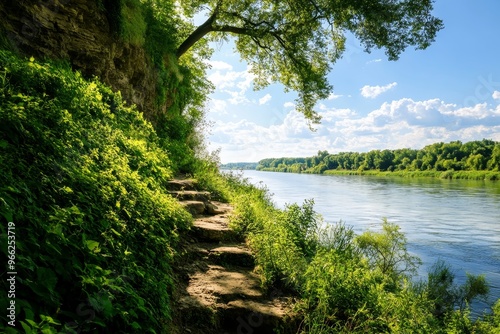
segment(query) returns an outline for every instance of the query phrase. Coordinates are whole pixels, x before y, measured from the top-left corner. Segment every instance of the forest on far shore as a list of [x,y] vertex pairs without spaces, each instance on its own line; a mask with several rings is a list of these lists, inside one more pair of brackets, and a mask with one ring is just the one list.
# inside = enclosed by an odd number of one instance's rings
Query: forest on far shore
[[271,158],[260,160],[256,170],[283,172],[306,173],[324,173],[330,171],[349,171],[362,172],[366,171],[393,172],[399,171],[418,172],[434,171],[438,172],[453,171],[490,171],[494,180],[500,170],[500,142],[484,139],[480,141],[472,141],[465,143],[454,141],[447,143],[440,142],[429,145],[421,149],[411,149],[407,148],[391,150],[374,150],[367,152],[343,152],[335,154],[330,154],[326,151],[319,151],[317,155],[305,158]]

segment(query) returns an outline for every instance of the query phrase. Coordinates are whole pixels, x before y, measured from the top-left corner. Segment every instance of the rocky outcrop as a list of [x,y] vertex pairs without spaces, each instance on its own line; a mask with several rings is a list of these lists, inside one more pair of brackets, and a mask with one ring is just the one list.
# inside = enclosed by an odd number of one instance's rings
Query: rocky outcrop
[[0,1],[0,31],[17,51],[25,56],[45,57],[69,61],[74,69],[81,71],[84,76],[88,77],[97,76],[116,91],[121,91],[122,95],[126,101],[137,106],[150,120],[154,113],[158,112],[156,104],[156,73],[144,49],[140,47],[121,42],[112,30],[102,1],[94,0],[16,0],[16,1]]

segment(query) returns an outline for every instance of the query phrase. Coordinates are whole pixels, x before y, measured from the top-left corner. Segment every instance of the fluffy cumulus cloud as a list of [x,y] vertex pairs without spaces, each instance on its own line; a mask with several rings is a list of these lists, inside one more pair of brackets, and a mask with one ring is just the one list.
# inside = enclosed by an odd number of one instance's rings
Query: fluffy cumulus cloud
[[384,86],[378,86],[380,85],[373,86],[365,85],[365,86],[361,88],[361,95],[366,98],[374,98],[387,91],[397,86],[397,82],[393,82]]
[[494,91],[492,95],[493,99],[497,100],[500,99],[500,91]]
[[249,65],[244,71],[233,71],[229,64],[222,62],[213,61],[209,63],[216,69],[207,77],[220,91],[229,95],[228,102],[234,105],[245,102],[249,102],[245,94],[250,88],[255,77],[251,72]]
[[271,100],[272,96],[270,94],[266,94],[266,95],[259,99],[259,105],[263,105],[267,103],[267,102]]
[[466,108],[447,103],[439,99],[433,99],[421,101],[407,98],[384,103],[370,113],[362,115],[351,109],[340,109],[319,105],[318,111],[322,118],[322,123],[315,126],[316,131],[310,130],[304,117],[293,109],[271,118],[268,125],[259,125],[245,120],[238,122],[220,122],[213,128],[213,134],[210,138],[212,150],[221,147],[221,158],[223,162],[248,161],[257,161],[263,158],[289,156],[310,156],[316,154],[318,150],[327,150],[332,153],[343,151],[366,151],[374,149],[419,148],[440,141],[460,140],[464,142],[486,138],[500,141],[500,105],[479,104]]
[[213,130],[210,139],[210,149],[214,150],[220,148],[222,149],[220,155],[223,162],[236,161],[257,161],[268,156],[272,156],[272,152],[278,155],[293,155],[295,156],[306,155],[318,144],[313,142],[308,141],[312,133],[307,124],[308,124],[303,115],[293,110],[279,116],[279,120],[274,117],[270,117],[270,121],[268,125],[260,125],[246,120],[242,120],[237,122],[219,122]]

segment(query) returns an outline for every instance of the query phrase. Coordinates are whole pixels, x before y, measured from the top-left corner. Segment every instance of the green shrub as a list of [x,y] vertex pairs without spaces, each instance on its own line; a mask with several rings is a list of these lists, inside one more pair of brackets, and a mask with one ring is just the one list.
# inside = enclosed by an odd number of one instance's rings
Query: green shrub
[[406,246],[407,241],[406,238],[397,225],[390,223],[384,217],[381,232],[375,232],[367,231],[356,238],[356,242],[361,251],[366,257],[372,270],[378,270],[384,275],[395,282],[400,279],[416,273],[416,270],[421,263],[419,258],[408,253]]
[[[153,332],[164,333],[168,331],[172,282],[170,265],[179,233],[189,228],[191,217],[165,190],[166,181],[173,177],[171,157],[165,153],[153,128],[134,108],[125,107],[120,96],[96,80],[87,81],[64,65],[22,60],[4,51],[0,51],[0,215],[16,224],[18,285],[23,287],[16,291],[18,318],[27,332],[80,332],[100,330],[133,333]],[[1,249],[6,250],[5,224],[2,224]],[[4,312],[1,326],[7,323]]]
[[404,240],[397,227],[384,221],[382,233],[367,232],[357,237],[352,230],[341,223],[323,229],[320,234],[320,243],[317,253],[305,272],[303,298],[299,308],[304,317],[301,333],[322,333],[431,332],[434,325],[429,302],[424,294],[407,280],[410,273],[406,271],[398,264],[410,260],[411,264],[415,259],[407,258]]

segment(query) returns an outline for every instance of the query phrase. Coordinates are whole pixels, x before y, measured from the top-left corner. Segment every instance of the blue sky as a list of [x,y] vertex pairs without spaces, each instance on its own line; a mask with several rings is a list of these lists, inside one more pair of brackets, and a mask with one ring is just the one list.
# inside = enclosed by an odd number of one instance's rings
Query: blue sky
[[419,148],[438,141],[493,139],[500,142],[500,19],[500,0],[436,0],[435,15],[443,19],[445,28],[439,32],[435,42],[428,49],[416,51],[411,47],[403,53],[398,61],[388,61],[383,51],[375,50],[370,54],[366,54],[354,38],[348,38],[346,54],[333,67],[328,79],[334,87],[334,94],[317,104],[316,109],[324,119],[314,132],[310,131],[302,115],[294,110],[295,93],[284,93],[283,86],[276,84],[259,91],[253,91],[252,77],[245,62],[241,62],[231,43],[213,45],[216,51],[210,61],[209,79],[217,86],[207,107],[206,119],[212,124],[207,140],[209,151],[220,149],[221,162],[249,162],[272,157],[302,157],[315,155],[320,150],[336,153],[344,151],[365,152],[374,149]]

